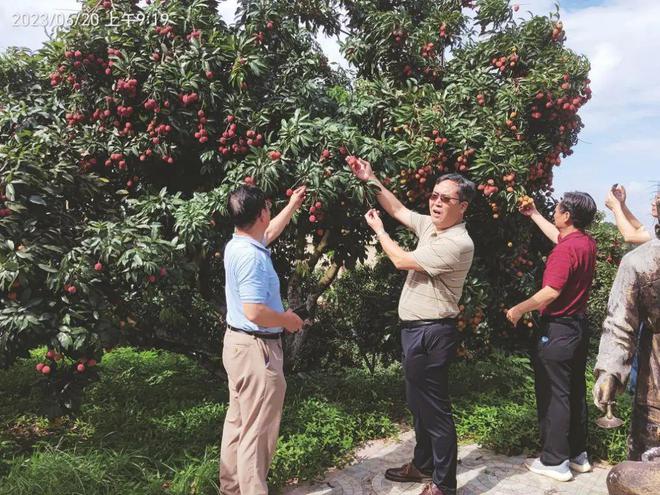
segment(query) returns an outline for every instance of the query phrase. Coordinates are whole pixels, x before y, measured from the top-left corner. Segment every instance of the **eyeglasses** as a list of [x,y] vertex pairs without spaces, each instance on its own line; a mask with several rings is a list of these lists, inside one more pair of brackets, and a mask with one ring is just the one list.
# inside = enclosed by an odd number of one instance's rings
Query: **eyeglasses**
[[435,192],[429,197],[429,201],[434,202],[436,202],[439,198],[442,203],[446,204],[450,204],[451,200],[455,200],[460,201],[460,198],[456,197],[452,197],[448,195],[444,194],[439,194]]

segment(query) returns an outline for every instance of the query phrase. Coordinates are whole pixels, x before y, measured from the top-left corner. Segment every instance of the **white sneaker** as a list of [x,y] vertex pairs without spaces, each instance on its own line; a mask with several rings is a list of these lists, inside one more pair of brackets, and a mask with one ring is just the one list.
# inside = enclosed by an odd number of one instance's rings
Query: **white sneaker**
[[587,452],[586,454],[586,450],[577,456],[570,459],[569,465],[570,469],[578,473],[586,473],[592,471],[592,467],[589,462]]
[[550,466],[544,465],[538,457],[531,463],[525,463],[526,467],[532,472],[549,477],[556,480],[564,482],[572,480],[573,476],[569,468],[569,459],[556,466]]

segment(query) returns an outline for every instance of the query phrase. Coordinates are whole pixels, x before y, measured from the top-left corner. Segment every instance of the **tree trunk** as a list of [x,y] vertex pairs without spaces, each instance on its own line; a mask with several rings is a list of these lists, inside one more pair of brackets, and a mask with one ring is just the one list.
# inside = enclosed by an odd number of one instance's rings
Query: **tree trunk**
[[[336,277],[344,261],[334,260],[326,270],[315,289],[305,297],[302,285],[304,275],[312,273],[328,246],[332,233],[328,229],[315,248],[311,256],[305,261],[301,261],[294,271],[289,281],[287,293],[287,300],[290,307],[295,308],[304,304],[310,315],[314,314],[319,297],[329,287]],[[285,370],[290,371],[294,365],[305,342],[309,333],[309,328],[304,327],[299,332],[285,336],[283,340],[284,354],[284,364]]]

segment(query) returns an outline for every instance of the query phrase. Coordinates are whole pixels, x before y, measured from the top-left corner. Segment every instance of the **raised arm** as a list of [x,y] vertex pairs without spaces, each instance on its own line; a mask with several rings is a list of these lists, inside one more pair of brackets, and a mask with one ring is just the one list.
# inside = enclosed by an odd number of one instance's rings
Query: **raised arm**
[[651,240],[651,235],[628,208],[625,202],[625,189],[621,185],[616,188],[609,191],[605,204],[614,214],[616,226],[626,242],[637,244],[641,244]]
[[289,203],[287,205],[276,217],[272,218],[264,234],[264,245],[267,246],[277,239],[291,219],[293,215],[300,207],[305,197],[306,187],[302,186],[296,189],[291,196]]
[[377,196],[378,202],[389,215],[408,228],[412,228],[411,221],[411,211],[402,204],[395,195],[386,188],[375,175],[369,162],[349,155],[346,160],[356,177],[364,182],[369,181],[376,184],[379,189]]
[[541,230],[553,243],[558,244],[559,232],[556,226],[541,215],[538,211],[534,203],[532,201],[531,205],[520,207],[519,210],[522,214],[532,219]]

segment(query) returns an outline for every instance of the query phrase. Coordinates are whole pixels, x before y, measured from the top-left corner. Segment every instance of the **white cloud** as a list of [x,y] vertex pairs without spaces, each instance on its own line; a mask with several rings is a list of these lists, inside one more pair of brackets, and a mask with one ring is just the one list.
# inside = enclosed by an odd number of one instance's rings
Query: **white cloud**
[[660,16],[660,2],[652,0],[615,0],[602,5],[565,13],[563,17],[568,38],[567,45],[590,59],[592,66],[591,76],[593,92],[593,99],[585,108],[583,117],[588,128],[600,131],[617,127],[621,119],[629,112],[649,112],[654,118],[660,116],[660,90],[656,87],[660,77],[660,31],[658,23]]
[[660,138],[649,137],[647,138],[634,138],[615,141],[606,146],[606,150],[611,152],[624,153],[627,155],[632,154],[639,154],[656,153],[660,148]]

